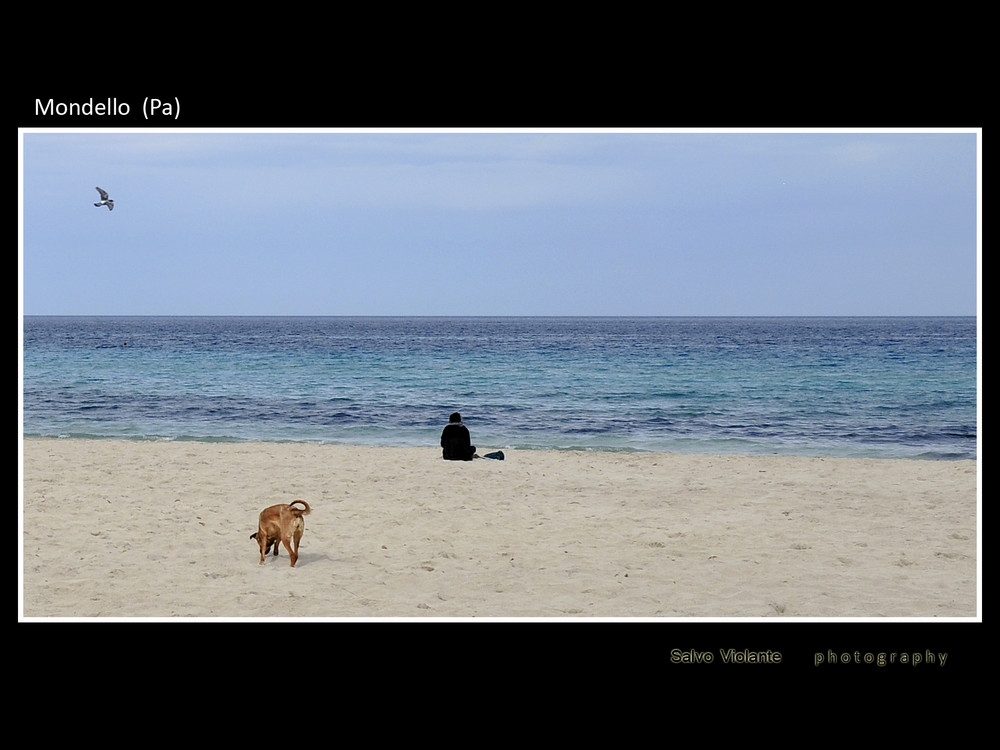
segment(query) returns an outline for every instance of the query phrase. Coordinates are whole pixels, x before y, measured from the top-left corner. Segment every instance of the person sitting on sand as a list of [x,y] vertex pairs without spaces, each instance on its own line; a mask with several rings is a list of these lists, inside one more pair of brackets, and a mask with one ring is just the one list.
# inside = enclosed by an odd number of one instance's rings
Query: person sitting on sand
[[449,424],[445,426],[442,432],[440,441],[443,452],[443,458],[447,460],[470,460],[477,458],[475,446],[471,445],[471,438],[469,430],[464,424],[460,412],[455,412],[450,415]]

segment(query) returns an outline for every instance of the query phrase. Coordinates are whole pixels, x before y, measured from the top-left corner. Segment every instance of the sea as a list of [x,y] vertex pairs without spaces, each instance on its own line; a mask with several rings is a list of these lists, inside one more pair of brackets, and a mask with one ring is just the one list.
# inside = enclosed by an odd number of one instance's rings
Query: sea
[[772,454],[940,460],[977,459],[977,326],[975,317],[211,317],[26,316],[22,318],[22,434],[27,437],[228,442],[261,441],[436,447],[451,412],[460,411],[480,452],[499,450],[661,451],[720,454]]

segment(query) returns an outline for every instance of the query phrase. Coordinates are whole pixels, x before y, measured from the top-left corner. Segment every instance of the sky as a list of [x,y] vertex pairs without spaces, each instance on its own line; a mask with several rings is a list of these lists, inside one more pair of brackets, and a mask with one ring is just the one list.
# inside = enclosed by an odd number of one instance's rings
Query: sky
[[[20,131],[20,310],[25,315],[574,315],[614,316],[977,315],[981,239],[981,131],[694,131],[457,131],[137,131]],[[108,191],[116,208],[96,208],[97,185]]]

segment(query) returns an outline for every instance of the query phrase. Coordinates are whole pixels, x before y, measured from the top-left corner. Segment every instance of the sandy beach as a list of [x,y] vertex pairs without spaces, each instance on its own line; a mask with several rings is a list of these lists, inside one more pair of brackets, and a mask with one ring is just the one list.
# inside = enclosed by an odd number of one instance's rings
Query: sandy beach
[[[437,448],[390,448],[287,443],[215,443],[52,439],[23,440],[22,618],[975,618],[977,614],[977,462],[509,450],[505,461],[442,462]],[[300,498],[311,504],[297,568],[290,569],[285,551],[261,564],[252,534],[262,507]]]

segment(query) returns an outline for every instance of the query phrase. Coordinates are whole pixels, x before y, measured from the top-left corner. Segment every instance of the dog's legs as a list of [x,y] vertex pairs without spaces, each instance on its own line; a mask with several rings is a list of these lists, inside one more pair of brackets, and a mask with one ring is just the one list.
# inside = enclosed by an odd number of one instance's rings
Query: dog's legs
[[278,557],[279,540],[268,537],[264,532],[259,531],[250,537],[256,539],[259,545],[261,554],[259,564],[264,564],[266,556],[271,550],[273,545],[273,555]]
[[281,540],[288,551],[290,559],[290,567],[294,567],[297,561],[298,555],[296,543],[293,547],[293,538],[285,535]]

